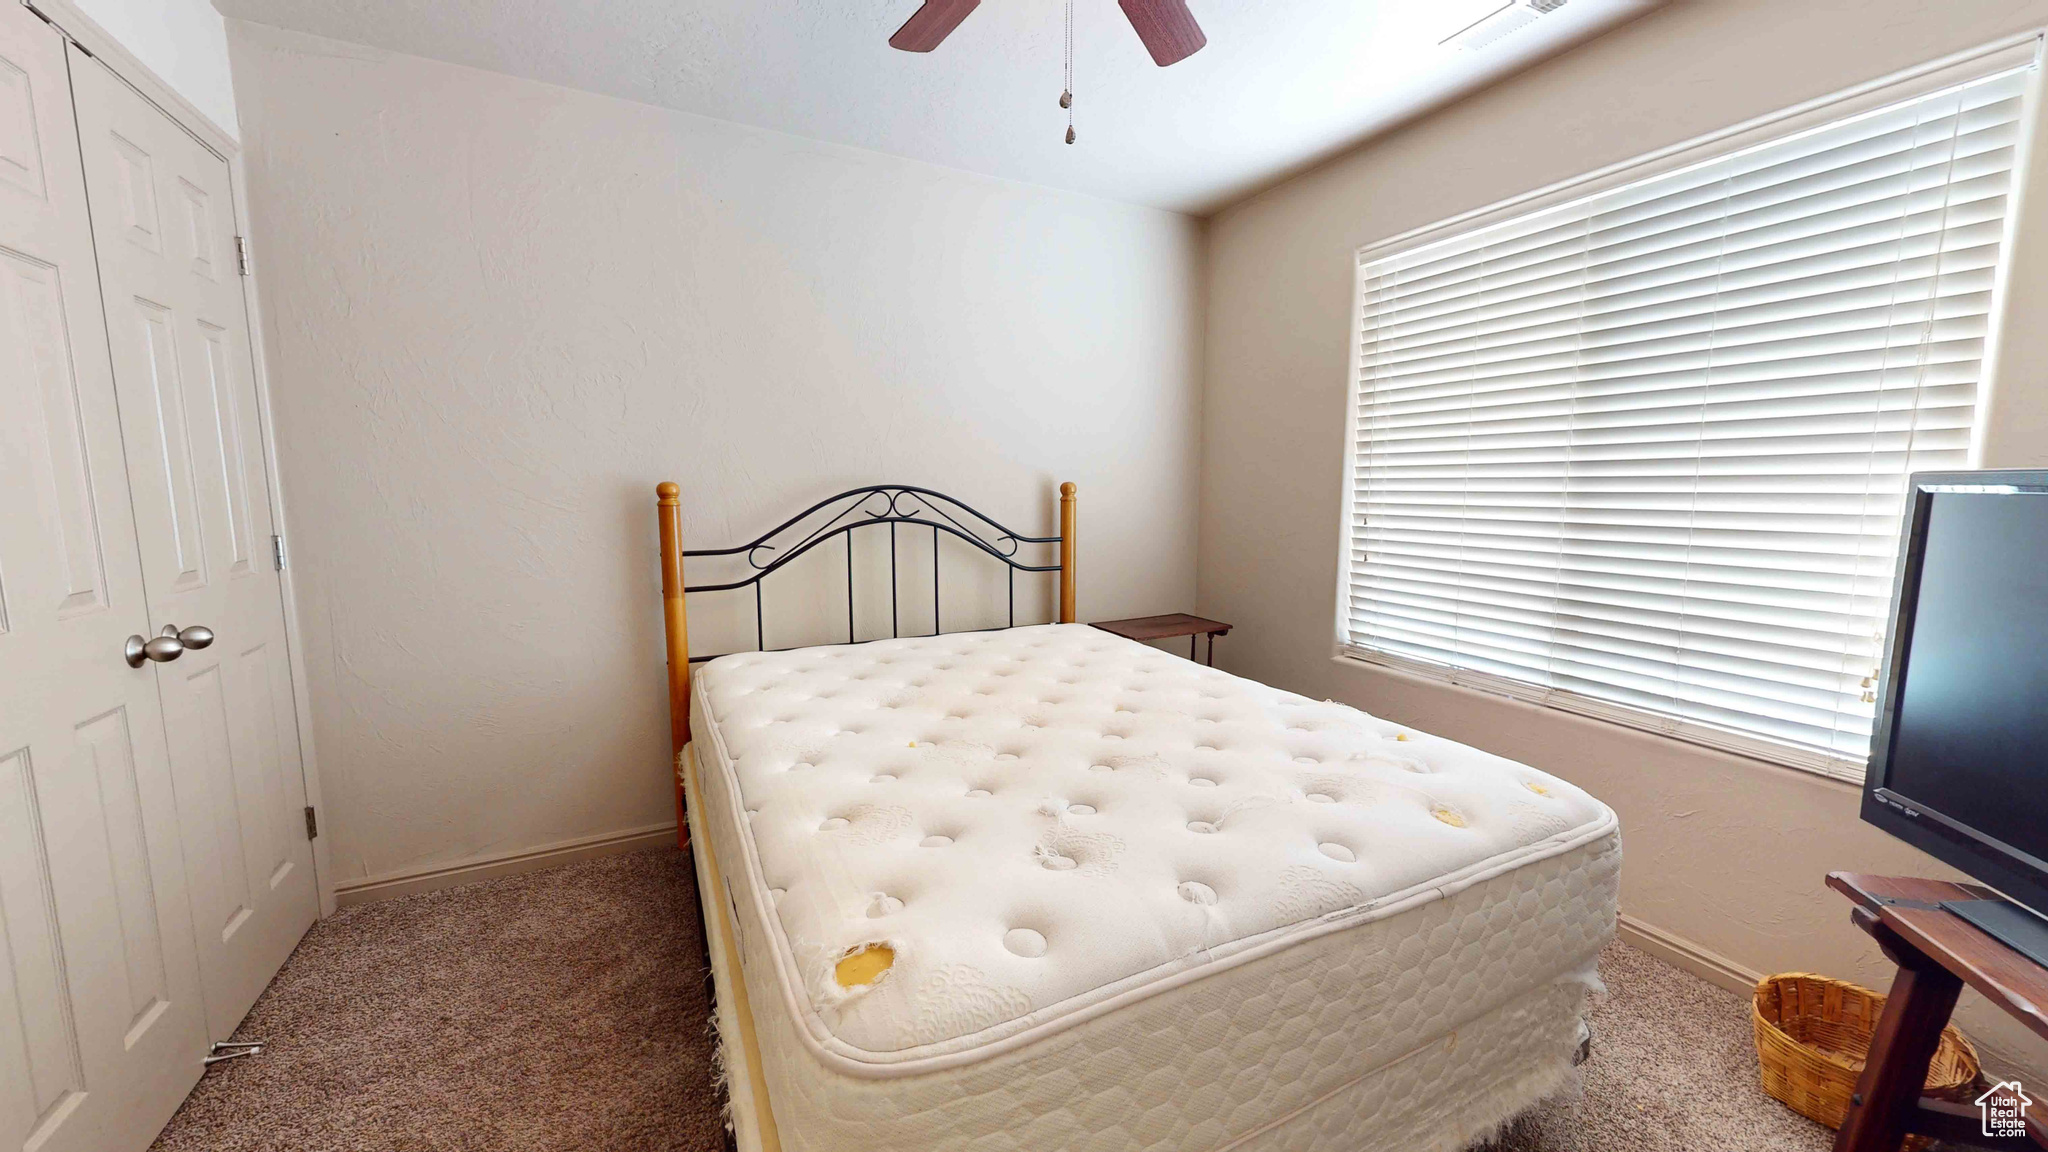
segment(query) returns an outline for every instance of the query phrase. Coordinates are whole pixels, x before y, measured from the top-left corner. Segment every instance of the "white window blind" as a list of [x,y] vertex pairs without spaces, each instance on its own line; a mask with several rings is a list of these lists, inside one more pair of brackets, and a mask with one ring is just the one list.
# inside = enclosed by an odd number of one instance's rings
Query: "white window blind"
[[1874,717],[1869,691],[1888,609],[1904,478],[1912,470],[1966,467],[2027,69],[1969,82],[1423,246],[1360,260],[1360,320],[1343,634],[1347,653],[1860,780]]

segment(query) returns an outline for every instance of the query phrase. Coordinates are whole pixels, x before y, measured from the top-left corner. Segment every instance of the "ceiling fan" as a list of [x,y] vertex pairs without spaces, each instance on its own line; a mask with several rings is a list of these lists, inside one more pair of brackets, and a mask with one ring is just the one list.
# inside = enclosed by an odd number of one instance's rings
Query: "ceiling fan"
[[[1183,0],[1118,0],[1120,6],[1157,65],[1163,68],[1186,58],[1206,45],[1206,37]],[[889,44],[896,49],[913,52],[931,52],[980,4],[981,0],[924,0],[922,6],[890,37]]]

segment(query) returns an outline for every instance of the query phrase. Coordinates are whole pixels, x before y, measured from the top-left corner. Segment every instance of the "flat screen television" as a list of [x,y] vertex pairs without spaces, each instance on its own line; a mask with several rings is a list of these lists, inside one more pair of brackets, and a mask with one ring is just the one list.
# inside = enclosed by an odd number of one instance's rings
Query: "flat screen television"
[[[1983,910],[2010,919],[2022,933],[2048,928],[2048,879],[2048,470],[1991,470],[1911,475],[1886,650],[1879,686],[1877,724],[1861,811],[1863,819],[1962,870],[2033,910],[2031,916],[2010,907]],[[2033,951],[2004,931],[1993,932],[2023,951]]]

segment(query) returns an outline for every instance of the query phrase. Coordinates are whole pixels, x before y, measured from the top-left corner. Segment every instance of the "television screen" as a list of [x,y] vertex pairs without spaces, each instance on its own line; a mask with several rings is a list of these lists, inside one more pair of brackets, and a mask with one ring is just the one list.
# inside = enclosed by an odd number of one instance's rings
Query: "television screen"
[[1947,852],[1915,835],[1907,838],[2039,909],[2048,890],[2048,489],[1996,482],[2013,474],[1916,476],[1885,686],[1887,712],[1872,762],[1871,785],[1893,810],[1887,828],[1902,814],[1956,850]]

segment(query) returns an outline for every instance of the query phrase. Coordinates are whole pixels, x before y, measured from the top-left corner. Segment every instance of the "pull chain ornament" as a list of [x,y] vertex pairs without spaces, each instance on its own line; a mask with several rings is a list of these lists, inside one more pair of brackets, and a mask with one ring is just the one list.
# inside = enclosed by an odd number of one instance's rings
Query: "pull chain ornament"
[[1072,111],[1073,101],[1074,46],[1073,25],[1074,8],[1073,0],[1067,0],[1065,8],[1064,79],[1062,94],[1059,99],[1059,106],[1068,112],[1068,123],[1064,139],[1069,146],[1076,142]]

